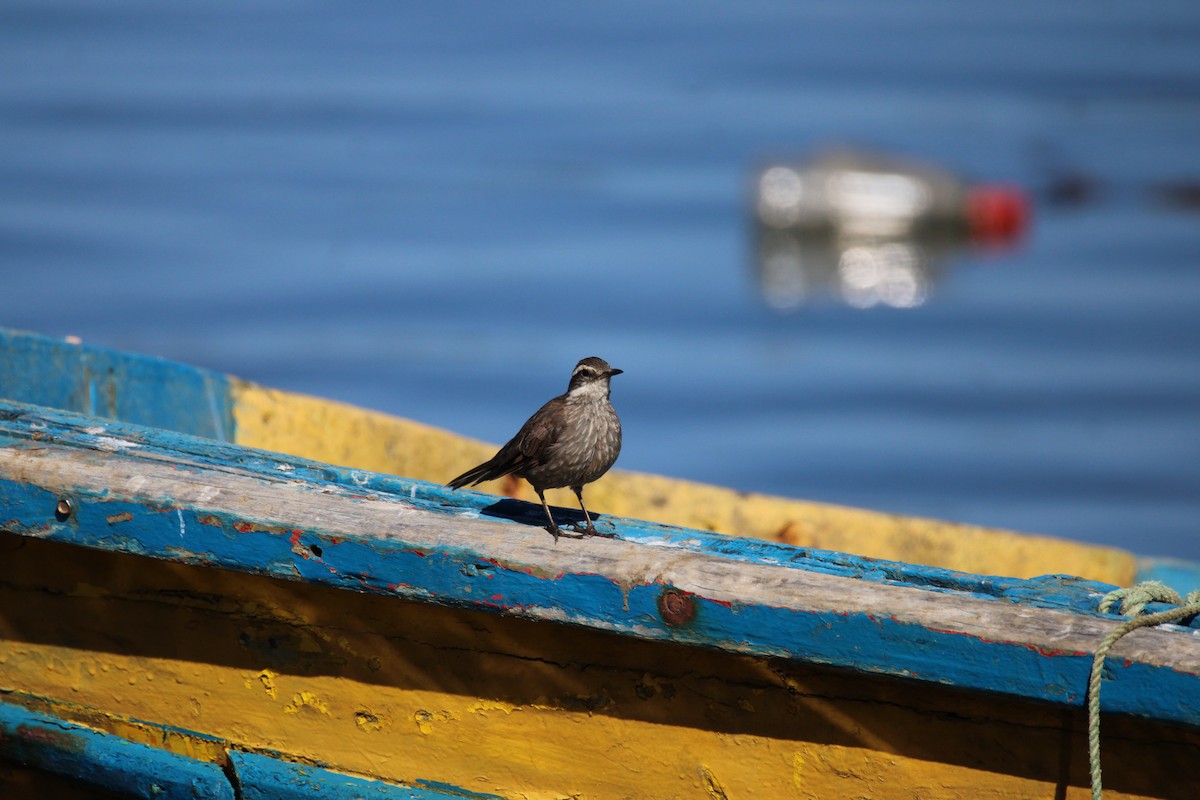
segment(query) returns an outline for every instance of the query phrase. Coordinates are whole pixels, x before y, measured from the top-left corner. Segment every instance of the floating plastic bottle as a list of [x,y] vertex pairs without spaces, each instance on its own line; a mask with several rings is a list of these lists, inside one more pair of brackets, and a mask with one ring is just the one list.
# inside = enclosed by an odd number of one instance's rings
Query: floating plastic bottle
[[911,307],[923,303],[947,255],[972,243],[993,246],[1015,241],[1025,229],[1029,207],[1024,192],[1011,186],[970,185],[946,170],[870,153],[844,150],[827,153],[801,165],[772,165],[757,174],[754,201],[759,233],[759,264],[764,293],[771,306],[793,308],[820,289],[832,290],[850,305]]
[[971,241],[1008,241],[1022,233],[1028,214],[1025,193],[1013,187],[967,184],[946,170],[874,154],[846,150],[830,152],[800,166],[772,166],[763,171],[758,179],[757,208],[759,220],[768,227],[780,229],[825,229],[848,235],[875,236],[917,235],[931,231],[960,233]]

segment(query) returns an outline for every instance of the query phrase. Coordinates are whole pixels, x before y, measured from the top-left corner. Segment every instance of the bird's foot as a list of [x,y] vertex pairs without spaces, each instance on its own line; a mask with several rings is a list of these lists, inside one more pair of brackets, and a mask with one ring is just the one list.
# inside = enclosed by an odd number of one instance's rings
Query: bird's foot
[[572,522],[572,528],[580,534],[578,538],[583,538],[588,536],[615,539],[617,538],[616,533],[598,531],[594,525],[590,523],[582,528],[578,522]]
[[564,532],[556,525],[549,525],[545,528],[553,537],[556,544],[560,537],[563,537],[577,539],[583,538],[583,534],[571,533]]

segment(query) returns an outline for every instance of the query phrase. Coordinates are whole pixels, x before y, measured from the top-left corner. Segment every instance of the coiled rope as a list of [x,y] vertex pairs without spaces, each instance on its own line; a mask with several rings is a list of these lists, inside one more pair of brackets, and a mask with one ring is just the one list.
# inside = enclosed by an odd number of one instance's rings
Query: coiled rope
[[[1093,800],[1103,800],[1100,748],[1100,693],[1104,662],[1108,653],[1120,638],[1138,628],[1179,621],[1200,614],[1200,590],[1193,591],[1183,598],[1174,590],[1158,581],[1146,581],[1129,588],[1120,588],[1106,594],[1099,604],[1099,611],[1106,614],[1119,601],[1121,614],[1132,617],[1112,631],[1101,643],[1095,652],[1088,685],[1089,745],[1092,796]],[[1178,607],[1147,615],[1140,616],[1146,605],[1151,602],[1169,603]]]

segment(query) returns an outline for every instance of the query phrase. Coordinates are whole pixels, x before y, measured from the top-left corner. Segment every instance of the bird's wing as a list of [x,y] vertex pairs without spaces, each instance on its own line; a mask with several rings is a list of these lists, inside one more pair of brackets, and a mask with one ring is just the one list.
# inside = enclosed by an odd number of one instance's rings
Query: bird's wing
[[560,436],[562,429],[561,423],[562,419],[561,409],[565,402],[564,397],[560,396],[552,399],[527,420],[520,430],[502,450],[513,448],[515,456],[523,462],[535,462],[541,459]]
[[537,463],[559,436],[562,428],[557,422],[561,419],[560,408],[565,401],[561,395],[547,402],[532,416],[525,423],[515,436],[511,439],[490,459],[448,482],[449,487],[456,488],[498,478],[522,470],[527,466]]

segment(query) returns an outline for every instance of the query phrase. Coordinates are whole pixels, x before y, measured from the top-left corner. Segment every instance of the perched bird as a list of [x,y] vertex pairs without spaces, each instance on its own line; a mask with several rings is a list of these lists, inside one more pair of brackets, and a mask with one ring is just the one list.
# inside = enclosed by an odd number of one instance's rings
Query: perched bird
[[557,539],[561,533],[544,498],[544,490],[569,486],[576,494],[587,523],[585,535],[613,536],[597,532],[583,501],[583,486],[598,479],[609,470],[618,457],[622,442],[621,423],[609,399],[611,376],[623,373],[598,357],[588,357],[579,361],[572,374],[567,392],[550,400],[528,419],[516,435],[501,448],[494,457],[448,482],[449,487],[455,489],[511,474],[526,479],[538,494],[549,522],[547,529]]

